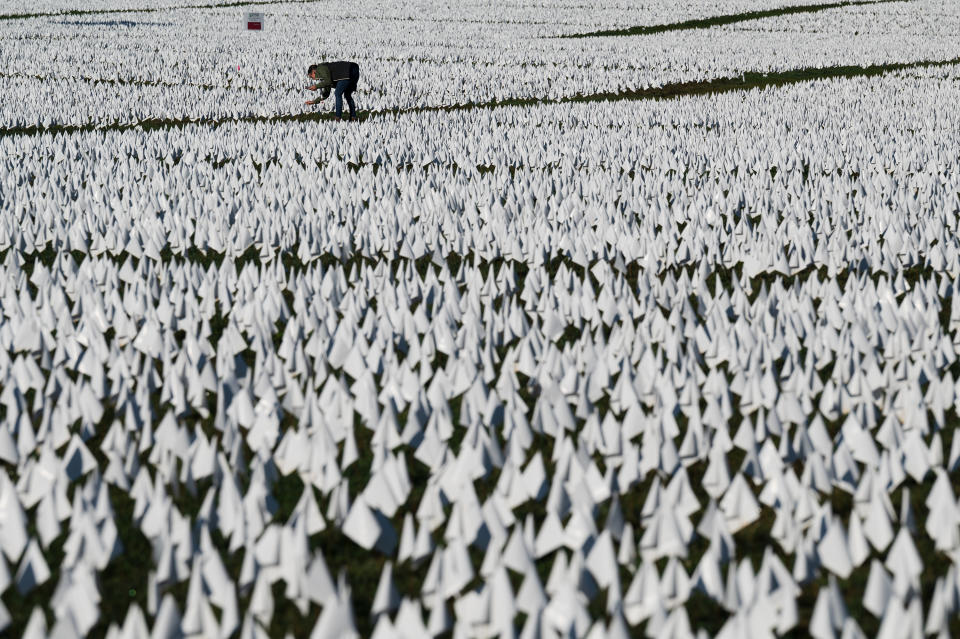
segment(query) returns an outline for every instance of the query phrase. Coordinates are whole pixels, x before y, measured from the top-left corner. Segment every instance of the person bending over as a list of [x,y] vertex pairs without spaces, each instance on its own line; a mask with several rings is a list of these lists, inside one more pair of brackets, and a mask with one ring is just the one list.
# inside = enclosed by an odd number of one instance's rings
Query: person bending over
[[359,66],[356,62],[339,61],[327,63],[313,64],[308,67],[308,75],[315,83],[307,88],[312,91],[321,90],[321,97],[317,99],[306,101],[305,105],[314,105],[329,96],[331,87],[334,91],[336,116],[338,120],[342,118],[342,105],[344,97],[349,107],[351,120],[356,120],[356,107],[352,96],[357,87],[359,76]]

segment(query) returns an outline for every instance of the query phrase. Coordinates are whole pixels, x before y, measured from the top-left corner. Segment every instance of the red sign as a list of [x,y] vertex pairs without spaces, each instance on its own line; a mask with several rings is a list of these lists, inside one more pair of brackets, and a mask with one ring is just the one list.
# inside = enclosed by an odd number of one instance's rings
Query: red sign
[[250,30],[262,30],[262,23],[260,22],[248,22],[247,25],[247,29]]

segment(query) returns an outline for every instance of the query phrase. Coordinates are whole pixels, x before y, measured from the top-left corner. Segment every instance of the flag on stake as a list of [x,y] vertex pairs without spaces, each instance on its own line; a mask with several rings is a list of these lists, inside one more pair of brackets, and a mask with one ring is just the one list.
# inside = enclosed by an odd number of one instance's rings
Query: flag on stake
[[247,30],[263,30],[264,18],[262,13],[256,12],[247,12],[246,18]]

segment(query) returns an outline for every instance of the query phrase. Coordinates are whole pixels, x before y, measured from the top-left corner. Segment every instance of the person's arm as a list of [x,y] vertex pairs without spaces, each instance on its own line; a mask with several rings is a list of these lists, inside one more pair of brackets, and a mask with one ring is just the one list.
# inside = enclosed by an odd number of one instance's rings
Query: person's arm
[[313,105],[325,99],[329,96],[330,90],[329,72],[324,65],[320,65],[316,73],[313,77],[316,82],[311,86],[307,86],[308,90],[314,91],[319,90],[321,93],[321,97],[306,102],[307,105]]
[[313,100],[306,101],[305,105],[313,105],[318,103],[324,100],[329,96],[330,92],[330,87],[318,87],[316,86],[312,88],[308,86],[308,89],[313,90],[318,90],[321,92],[321,96]]

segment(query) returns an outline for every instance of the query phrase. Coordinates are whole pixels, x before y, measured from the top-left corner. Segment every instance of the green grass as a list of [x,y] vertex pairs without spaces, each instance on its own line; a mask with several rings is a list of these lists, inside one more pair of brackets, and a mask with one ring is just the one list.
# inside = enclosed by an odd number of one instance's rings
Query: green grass
[[[946,60],[930,60],[902,63],[891,63],[866,66],[846,65],[819,68],[811,67],[770,73],[746,72],[737,77],[671,83],[658,87],[553,98],[517,98],[456,105],[397,108],[358,112],[358,120],[363,121],[371,118],[433,112],[451,112],[514,106],[530,106],[572,103],[670,99],[687,96],[713,95],[736,91],[773,88],[812,81],[872,77],[905,70],[944,67],[960,64],[960,56]],[[11,127],[0,129],[0,136],[52,134],[68,134],[98,131],[120,131],[130,129],[159,130],[197,125],[215,127],[236,123],[328,122],[336,120],[333,112],[309,112],[268,116],[250,116],[235,118],[153,118],[134,123],[95,124]],[[359,123],[341,122],[343,126],[355,126]]]
[[911,0],[850,0],[820,4],[796,5],[764,10],[760,10],[688,20],[674,23],[645,26],[637,26],[621,29],[600,30],[591,32],[558,36],[562,38],[575,38],[646,35],[687,30],[704,29],[773,17],[812,13],[841,8],[907,1]]

